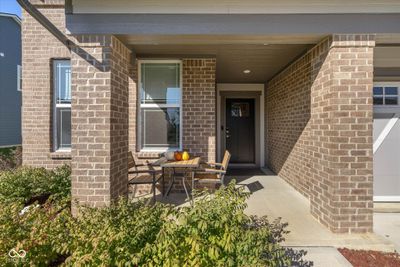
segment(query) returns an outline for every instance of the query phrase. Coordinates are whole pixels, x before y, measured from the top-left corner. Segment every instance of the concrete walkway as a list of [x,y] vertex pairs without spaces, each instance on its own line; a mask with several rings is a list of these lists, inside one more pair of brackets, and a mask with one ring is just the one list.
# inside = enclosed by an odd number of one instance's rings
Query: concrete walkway
[[393,243],[397,252],[400,252],[400,213],[398,212],[384,212],[386,213],[381,212],[379,212],[374,213],[374,231],[375,233],[380,235],[384,238]]
[[334,234],[316,220],[310,213],[309,201],[282,179],[265,169],[265,175],[260,174],[244,176],[235,175],[229,176],[230,179],[235,178],[239,185],[245,185],[252,194],[248,201],[248,207],[246,211],[248,214],[262,216],[266,215],[272,220],[281,217],[283,222],[289,222],[288,230],[290,230],[283,245],[308,251],[306,259],[314,261],[314,266],[352,266],[336,249],[342,247],[358,249],[368,249],[386,251],[394,251],[395,247],[391,241],[376,234]]
[[313,262],[313,266],[318,267],[352,267],[352,265],[336,248],[332,247],[292,247],[293,249],[298,250],[306,250],[307,254],[303,258],[306,260]]

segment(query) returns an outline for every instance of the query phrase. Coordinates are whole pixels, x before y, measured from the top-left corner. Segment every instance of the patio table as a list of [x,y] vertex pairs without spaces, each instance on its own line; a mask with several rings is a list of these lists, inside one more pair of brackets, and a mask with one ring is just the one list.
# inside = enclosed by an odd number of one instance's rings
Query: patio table
[[[172,180],[165,195],[168,196],[176,180],[175,178],[176,170],[177,169],[184,169],[183,180],[182,182],[187,196],[189,199],[189,195],[185,184],[185,173],[187,172],[191,172],[192,177],[192,181],[194,177],[194,171],[199,168],[201,158],[199,157],[194,157],[194,158],[184,161],[186,160],[178,161],[167,161],[160,163],[161,169],[162,167],[163,177],[165,174],[165,168],[169,168],[173,169]],[[164,188],[164,183],[163,186]]]

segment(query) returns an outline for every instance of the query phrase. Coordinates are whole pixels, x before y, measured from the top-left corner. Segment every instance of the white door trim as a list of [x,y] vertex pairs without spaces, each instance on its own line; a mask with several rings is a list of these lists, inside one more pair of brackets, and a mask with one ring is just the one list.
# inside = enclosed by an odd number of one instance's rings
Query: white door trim
[[264,116],[265,118],[264,109],[264,94],[265,84],[236,84],[222,83],[218,83],[217,86],[217,160],[221,161],[222,157],[222,153],[221,148],[222,150],[221,139],[221,107],[222,109],[220,91],[232,91],[239,92],[256,91],[260,92],[260,105],[259,109],[260,115],[259,117],[260,119],[259,123],[260,127],[260,139],[259,141],[260,145],[260,149],[259,166],[264,168],[265,164],[265,135]]

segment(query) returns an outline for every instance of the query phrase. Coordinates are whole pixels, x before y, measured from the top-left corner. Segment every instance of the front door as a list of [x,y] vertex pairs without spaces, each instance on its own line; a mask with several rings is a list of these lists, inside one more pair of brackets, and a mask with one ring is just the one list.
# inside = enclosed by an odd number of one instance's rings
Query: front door
[[231,163],[246,163],[255,164],[255,99],[246,99],[226,98],[226,129],[225,133],[226,143],[226,148],[231,154]]

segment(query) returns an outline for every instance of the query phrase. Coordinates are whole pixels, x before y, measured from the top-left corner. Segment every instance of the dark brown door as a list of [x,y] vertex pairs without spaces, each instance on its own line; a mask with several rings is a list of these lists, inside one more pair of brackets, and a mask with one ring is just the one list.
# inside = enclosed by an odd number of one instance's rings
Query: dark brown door
[[231,154],[231,163],[255,163],[255,103],[254,99],[236,99],[226,98],[226,127],[225,131],[226,141],[226,148]]

